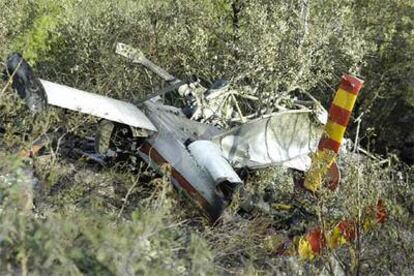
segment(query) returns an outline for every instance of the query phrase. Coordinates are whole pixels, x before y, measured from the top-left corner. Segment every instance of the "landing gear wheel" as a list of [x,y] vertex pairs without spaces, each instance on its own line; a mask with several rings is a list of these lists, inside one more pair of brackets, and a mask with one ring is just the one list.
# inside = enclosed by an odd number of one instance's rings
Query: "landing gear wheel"
[[135,152],[142,139],[134,137],[132,128],[127,125],[106,120],[100,120],[95,138],[95,151],[100,154],[104,155],[114,161],[128,161],[130,157],[135,155]]

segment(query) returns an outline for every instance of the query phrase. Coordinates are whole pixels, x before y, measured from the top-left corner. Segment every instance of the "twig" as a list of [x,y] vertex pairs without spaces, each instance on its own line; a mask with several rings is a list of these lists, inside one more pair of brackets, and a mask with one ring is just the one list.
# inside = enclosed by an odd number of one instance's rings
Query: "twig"
[[353,152],[356,153],[358,149],[359,139],[360,125],[364,114],[363,112],[353,121],[357,123],[357,129],[355,139],[354,147]]
[[117,216],[118,220],[120,218],[123,212],[126,207],[126,205],[128,201],[128,199],[132,192],[138,184],[140,179],[141,173],[141,166],[139,171],[138,176],[136,180],[132,186],[128,189],[127,193],[123,199],[122,198],[123,204]]
[[20,67],[23,60],[20,60],[20,61],[13,73],[10,75],[8,80],[5,86],[0,93],[0,99],[4,93],[12,82],[12,80],[17,71]]
[[383,161],[385,161],[380,159],[380,158],[369,152],[360,146],[358,146],[358,152],[362,152],[365,155],[374,160],[382,162]]
[[238,103],[236,98],[235,98],[234,94],[231,94],[232,99],[235,104],[237,110],[239,114],[241,120],[244,124],[246,121],[246,119],[244,117],[240,107]]

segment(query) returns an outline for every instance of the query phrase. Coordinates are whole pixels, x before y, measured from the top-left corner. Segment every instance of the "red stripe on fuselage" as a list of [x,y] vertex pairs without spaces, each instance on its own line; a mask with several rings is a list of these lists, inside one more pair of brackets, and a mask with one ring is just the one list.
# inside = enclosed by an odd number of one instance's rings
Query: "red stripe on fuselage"
[[[178,182],[180,186],[196,199],[202,206],[203,208],[207,210],[211,208],[211,206],[207,200],[192,186],[190,182],[185,179],[173,166],[171,174],[173,178]],[[139,149],[140,151],[148,156],[150,160],[153,160],[159,167],[163,164],[169,163],[157,150],[148,143],[144,143]]]

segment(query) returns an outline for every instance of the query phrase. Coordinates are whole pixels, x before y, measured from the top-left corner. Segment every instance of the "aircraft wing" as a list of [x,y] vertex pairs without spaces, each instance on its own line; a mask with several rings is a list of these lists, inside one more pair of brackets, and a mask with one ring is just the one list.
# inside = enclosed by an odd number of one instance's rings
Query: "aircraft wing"
[[218,135],[212,139],[221,149],[224,155],[235,168],[247,167],[253,169],[265,167],[278,164],[284,164],[288,167],[304,170],[308,169],[311,159],[305,155],[315,151],[323,132],[323,124],[314,119],[311,111],[288,111],[273,114],[269,116],[251,121]]
[[49,104],[63,108],[95,116],[128,125],[133,127],[140,128],[152,131],[158,131],[152,123],[142,111],[132,104],[93,93],[87,92],[66,86],[54,83],[44,80],[40,80],[46,92]]

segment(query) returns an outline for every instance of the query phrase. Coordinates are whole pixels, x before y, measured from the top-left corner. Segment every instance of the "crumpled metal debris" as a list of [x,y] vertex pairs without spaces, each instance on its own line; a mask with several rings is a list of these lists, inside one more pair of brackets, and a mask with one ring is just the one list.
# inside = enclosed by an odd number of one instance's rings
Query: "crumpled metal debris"
[[[129,59],[131,62],[143,65],[157,75],[162,79],[172,85],[183,83],[177,90],[179,94],[186,99],[187,103],[186,112],[189,118],[202,122],[206,122],[221,127],[228,126],[227,122],[233,120],[238,120],[245,123],[245,120],[238,105],[235,95],[239,95],[237,91],[230,89],[229,81],[223,80],[218,80],[209,88],[202,87],[198,80],[190,83],[185,83],[180,79],[175,77],[157,65],[148,60],[140,50],[122,43],[118,43],[116,49],[116,53]],[[243,95],[241,96],[249,98],[248,96]],[[160,99],[157,96],[156,100]]]
[[290,167],[305,171],[310,166],[310,160],[306,156],[310,153],[315,151],[323,132],[323,124],[315,120],[312,111],[287,111],[270,115],[261,119],[253,120],[213,137],[213,141],[219,145],[224,155],[234,167],[238,168],[247,167],[251,169],[261,168],[272,165],[284,164]]

